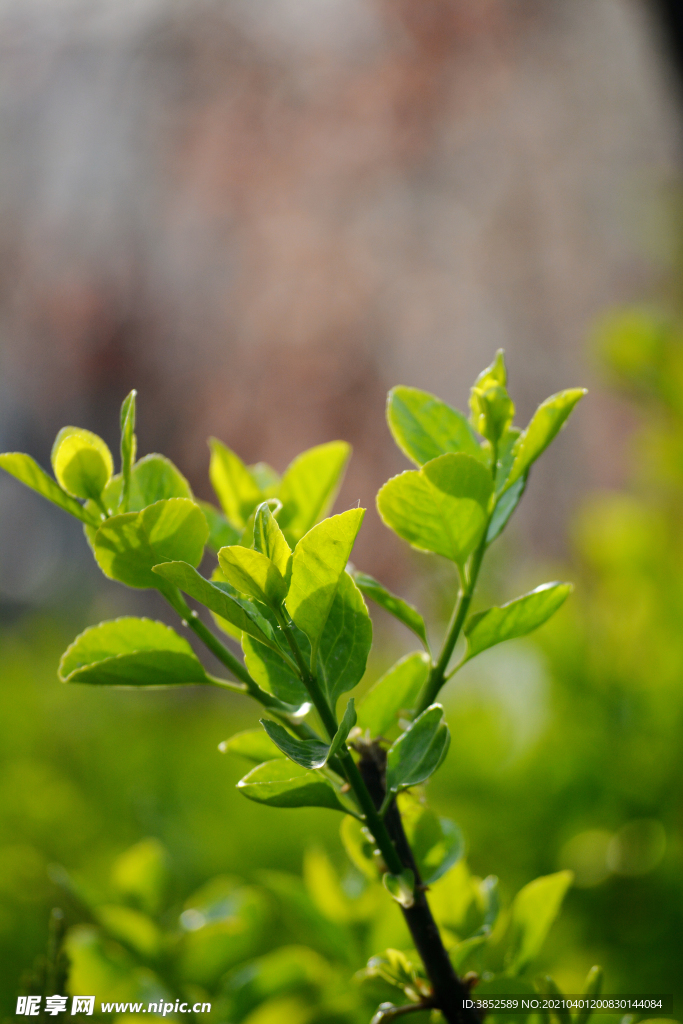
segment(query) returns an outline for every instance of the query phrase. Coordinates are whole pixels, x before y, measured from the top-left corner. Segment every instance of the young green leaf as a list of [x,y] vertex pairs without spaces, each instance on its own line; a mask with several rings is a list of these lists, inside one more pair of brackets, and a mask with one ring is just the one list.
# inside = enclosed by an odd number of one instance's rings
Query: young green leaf
[[153,568],[153,572],[160,576],[202,604],[215,614],[233,624],[239,633],[244,632],[264,644],[277,650],[270,625],[258,611],[254,605],[235,594],[229,584],[218,582],[211,582],[202,577],[194,567],[183,561],[163,562]]
[[408,840],[417,864],[422,881],[426,884],[431,885],[444,875],[464,854],[465,846],[463,834],[457,825],[448,819],[439,817],[424,802],[414,798],[411,794],[406,793],[399,796],[399,809]]
[[355,687],[363,676],[372,643],[372,624],[362,596],[349,574],[342,572],[330,611],[320,637],[317,662],[318,679],[331,707],[335,706],[339,696]]
[[253,529],[254,545],[255,549],[268,557],[286,580],[291,568],[291,550],[267,502],[263,502],[256,510]]
[[377,497],[378,510],[385,523],[400,536],[416,548],[443,555],[461,565],[478,545],[487,521],[488,507],[493,485],[490,473],[482,463],[466,454],[446,454],[428,463],[419,471],[407,471],[389,480],[380,490]]
[[257,600],[268,606],[278,607],[282,602],[287,592],[287,584],[273,562],[259,551],[239,545],[223,547],[218,554],[219,564],[226,578],[240,593]]
[[290,587],[286,599],[286,607],[293,621],[309,638],[312,648],[312,666],[315,666],[317,647],[335,597],[340,578],[343,574],[364,515],[365,509],[354,509],[331,517],[314,527],[298,542],[293,555]]
[[424,620],[414,607],[392,593],[370,575],[357,571],[352,574],[356,584],[365,597],[372,600],[381,607],[400,621],[420,639],[428,652],[429,648]]
[[198,499],[197,503],[207,519],[209,530],[208,546],[217,554],[221,547],[238,544],[241,533],[232,526],[221,512],[213,504]]
[[413,871],[409,869],[405,869],[401,875],[396,875],[389,873],[385,873],[382,877],[383,884],[393,899],[405,908],[409,908],[415,905],[415,876]]
[[355,726],[357,719],[354,698],[350,698],[347,705],[343,718],[336,733],[331,742],[328,753],[327,760],[335,756],[346,741],[351,730]]
[[119,511],[124,513],[129,511],[129,503],[132,469],[135,462],[137,450],[137,439],[135,433],[136,411],[136,391],[132,390],[124,400],[122,404],[120,416],[120,431],[121,435],[120,444],[121,468],[122,485]]
[[96,512],[82,506],[76,499],[72,497],[28,455],[21,453],[5,453],[0,455],[0,466],[18,480],[42,496],[87,525],[96,526],[101,522],[101,516]]
[[162,623],[147,619],[128,617],[102,623],[87,629],[76,638],[63,655],[59,668],[59,678],[64,682],[124,687],[162,687],[180,684],[212,682],[186,640]]
[[269,737],[282,753],[298,765],[306,769],[318,769],[323,767],[328,760],[329,745],[318,740],[310,739],[300,739],[294,736],[278,723],[267,719],[260,719],[261,724]]
[[486,540],[487,545],[497,538],[503,531],[525,491],[527,480],[527,474],[517,480],[509,489],[504,491],[497,501],[489,523]]
[[204,515],[193,501],[183,498],[173,498],[159,501],[139,512],[127,513],[112,517],[101,525],[94,537],[94,551],[96,560],[106,576],[135,588],[159,588],[162,578],[151,570],[156,566],[165,561],[184,561],[196,566],[201,560],[208,535],[208,528]]
[[324,807],[348,813],[338,797],[336,791],[331,782],[318,772],[303,768],[288,759],[277,759],[257,766],[238,783],[238,788],[242,794],[254,801],[276,807],[290,808],[299,807]]
[[423,783],[437,770],[445,757],[450,743],[450,733],[444,718],[443,708],[438,704],[434,704],[417,717],[408,730],[399,737],[388,751],[386,775],[387,805],[394,794],[403,789]]
[[499,350],[493,363],[480,374],[471,390],[470,403],[473,424],[476,430],[485,437],[497,448],[499,442],[513,418],[515,409],[506,389],[507,377],[503,350]]
[[151,453],[136,462],[132,469],[129,507],[129,511],[139,511],[161,500],[173,498],[182,498],[193,499],[192,491],[188,482],[171,460],[159,454]]
[[242,647],[247,668],[252,677],[262,689],[288,704],[299,707],[310,699],[307,691],[291,661],[284,658],[275,645],[267,647],[251,638],[245,633],[242,637]]
[[429,393],[415,388],[399,386],[389,391],[387,405],[387,421],[395,442],[408,458],[419,466],[447,452],[462,452],[486,462],[489,456],[480,445],[465,416]]
[[463,629],[468,642],[466,660],[499,643],[526,635],[546,622],[562,605],[573,588],[571,584],[559,583],[549,583],[540,586],[531,592],[499,607],[493,607],[470,618]]
[[210,438],[209,443],[211,454],[209,474],[213,488],[228,519],[235,527],[243,528],[255,507],[262,501],[264,496],[253,475],[234,452],[216,438]]
[[87,430],[70,426],[60,429],[53,445],[51,456],[52,465],[57,481],[64,490],[75,498],[98,500],[102,492],[112,476],[114,468],[110,450],[103,440],[97,435]]
[[575,388],[565,390],[549,397],[540,405],[526,429],[519,438],[514,448],[514,461],[505,485],[506,490],[527,472],[531,465],[543,452],[553,440],[565,423],[579,400],[587,393],[586,389]]
[[371,737],[380,737],[387,733],[395,726],[401,713],[407,714],[414,705],[427,680],[430,669],[430,658],[426,653],[416,652],[402,658],[383,675],[368,692],[360,705],[358,712],[358,724],[362,730],[369,730]]
[[285,756],[262,729],[254,729],[240,732],[220,743],[218,749],[223,753],[229,753],[238,755],[258,764]]
[[348,815],[343,819],[340,831],[342,843],[350,860],[369,881],[377,881],[379,877],[379,869],[377,860],[374,855],[375,845],[370,833],[364,824],[354,817]]
[[[604,977],[604,973],[601,967],[596,965],[591,968],[586,978],[582,991],[582,995],[590,997],[598,997],[601,991]],[[574,1024],[588,1024],[592,1011],[590,1000],[587,1005],[574,1016]]]
[[279,518],[280,525],[289,543],[293,546],[318,522],[328,513],[338,492],[352,448],[346,442],[334,441],[311,448],[295,458],[285,472],[282,478],[279,495],[283,508]]
[[511,913],[511,944],[506,957],[507,973],[513,976],[522,973],[540,951],[548,932],[558,913],[565,895],[573,880],[573,872],[565,870],[535,879],[518,892],[513,902]]
[[279,474],[269,465],[264,462],[259,462],[247,468],[264,496],[265,497],[274,497],[278,494],[281,482]]

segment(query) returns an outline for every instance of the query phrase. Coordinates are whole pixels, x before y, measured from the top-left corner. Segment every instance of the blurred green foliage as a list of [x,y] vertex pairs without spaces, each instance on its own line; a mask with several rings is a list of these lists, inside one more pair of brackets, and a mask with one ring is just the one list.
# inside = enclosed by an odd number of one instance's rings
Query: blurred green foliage
[[[72,972],[101,970],[112,999],[152,999],[159,988],[172,993],[181,969],[200,992],[212,992],[219,1019],[261,1024],[366,1021],[382,995],[383,974],[407,969],[401,964],[377,963],[373,978],[351,987],[347,978],[378,949],[407,947],[399,910],[348,870],[339,853],[336,817],[317,810],[261,812],[233,789],[244,768],[237,757],[216,752],[224,737],[255,724],[256,714],[241,697],[191,690],[180,693],[103,692],[57,685],[56,664],[75,624],[46,615],[28,618],[0,634],[0,714],[3,732],[0,771],[0,976],[3,1014],[12,1014],[20,977],[45,947],[51,907],[65,909]],[[607,991],[664,991],[683,999],[679,937],[683,929],[681,802],[683,689],[683,522],[683,330],[656,311],[641,309],[613,315],[600,324],[596,343],[614,386],[628,393],[642,418],[630,441],[632,474],[627,490],[591,495],[572,523],[576,597],[534,640],[514,641],[463,670],[445,696],[454,741],[448,761],[429,789],[433,805],[459,822],[467,838],[473,871],[500,874],[503,907],[529,879],[570,867],[577,877],[539,966],[551,972],[564,991],[579,992],[591,963],[604,964]],[[464,862],[449,875],[462,882]],[[201,943],[213,933],[212,955]]]

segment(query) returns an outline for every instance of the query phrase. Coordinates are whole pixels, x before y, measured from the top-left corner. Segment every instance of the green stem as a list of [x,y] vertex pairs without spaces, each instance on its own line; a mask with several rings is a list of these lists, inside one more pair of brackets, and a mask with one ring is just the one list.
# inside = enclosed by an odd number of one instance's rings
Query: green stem
[[[389,871],[393,874],[402,874],[403,866],[393,843],[355,762],[346,744],[342,745],[337,755],[347,781],[363,813],[367,825],[375,839]],[[291,624],[280,610],[276,614],[279,622],[284,631],[307,690],[331,741],[337,732],[338,724],[334,712],[330,706],[317,678],[309,669],[296,641]]]
[[467,573],[463,573],[462,583],[438,661],[433,666],[417,707],[416,715],[420,714],[433,703],[444,684],[449,663],[468,613],[486,547],[486,538],[488,530],[489,520],[487,520],[480,544],[473,556]]

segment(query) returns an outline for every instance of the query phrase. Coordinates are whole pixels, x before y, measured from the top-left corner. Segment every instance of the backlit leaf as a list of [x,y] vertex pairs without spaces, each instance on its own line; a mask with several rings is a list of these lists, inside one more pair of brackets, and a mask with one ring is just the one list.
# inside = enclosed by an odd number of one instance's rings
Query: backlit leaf
[[51,477],[28,455],[21,453],[5,453],[0,455],[0,468],[4,469],[18,480],[36,492],[84,523],[91,525],[98,525],[101,520],[100,515],[83,507],[79,502],[64,491],[55,480]]
[[240,533],[231,525],[223,514],[211,503],[200,500],[196,502],[202,510],[209,526],[208,546],[217,554],[220,549],[225,546],[237,544],[240,538]]
[[535,879],[518,892],[513,902],[511,912],[511,943],[506,959],[508,973],[514,976],[521,973],[533,960],[539,954],[548,932],[558,913],[565,895],[573,880],[573,872],[565,870]]
[[461,565],[478,545],[487,520],[489,501],[493,485],[491,475],[483,464],[469,455],[461,454],[446,454],[428,463],[419,471],[407,471],[389,480],[380,490],[377,497],[379,513],[386,524],[414,547],[443,555]]
[[506,483],[506,489],[527,472],[531,465],[549,445],[563,426],[579,400],[587,393],[586,389],[575,388],[565,390],[549,397],[539,407],[527,427],[518,440],[514,452],[515,456],[511,470]]
[[318,679],[330,705],[334,708],[340,695],[352,689],[363,677],[372,643],[372,624],[362,596],[349,574],[342,572],[334,599],[320,638],[317,661]]
[[136,412],[136,391],[132,390],[123,401],[120,414],[120,447],[122,487],[119,511],[124,513],[130,510],[129,501],[132,470],[136,458],[137,448],[137,439],[135,434]]
[[461,413],[427,392],[414,388],[399,386],[389,391],[387,405],[387,420],[395,442],[408,458],[419,466],[447,452],[463,452],[485,461],[488,455],[481,447],[466,417]]
[[308,637],[312,646],[313,665],[319,641],[335,597],[340,578],[343,574],[364,515],[364,509],[353,509],[338,515],[331,517],[314,527],[297,543],[293,556],[290,587],[286,599],[286,607],[293,621]]
[[268,557],[286,580],[291,567],[291,550],[268,504],[264,502],[256,510],[253,532],[255,549]]
[[396,725],[401,714],[406,715],[414,705],[428,678],[430,669],[430,659],[426,653],[416,652],[402,658],[383,675],[370,690],[361,703],[358,712],[358,724],[361,729],[370,731],[371,736],[378,737],[386,734]]
[[465,848],[464,837],[459,827],[447,818],[441,818],[423,802],[416,799],[410,794],[402,794],[399,798],[399,807],[404,827],[423,882],[430,885],[440,878],[463,856]]
[[243,528],[255,507],[262,501],[264,496],[253,475],[234,452],[216,438],[210,438],[209,443],[211,454],[209,474],[213,488],[228,519],[235,527]]
[[226,578],[239,592],[270,606],[279,606],[287,593],[287,585],[281,574],[275,565],[267,556],[256,550],[238,545],[223,547],[218,554],[220,567]]
[[318,522],[328,513],[338,492],[351,451],[350,445],[341,441],[334,441],[308,449],[294,459],[283,475],[279,492],[283,507],[278,521],[289,543],[293,546]]
[[67,425],[59,431],[52,448],[51,459],[56,479],[62,488],[74,497],[84,499],[98,499],[112,475],[114,469],[112,455],[106,443],[97,435],[87,430]]
[[147,619],[125,617],[91,627],[80,634],[64,653],[59,665],[59,677],[63,682],[132,687],[142,686],[153,687],[192,683],[206,683],[211,681],[186,640],[162,623]]
[[500,607],[493,607],[471,617],[465,625],[464,632],[468,644],[466,658],[468,660],[483,651],[501,642],[526,635],[547,621],[564,602],[573,588],[571,584],[559,583],[549,583],[538,587],[533,591]]
[[289,704],[298,706],[309,700],[309,695],[291,661],[285,661],[275,646],[267,647],[257,642],[247,635],[242,636],[242,645],[247,669],[252,677],[262,689]]
[[173,498],[159,501],[139,512],[127,513],[112,517],[101,525],[94,537],[95,558],[105,575],[132,587],[153,588],[160,586],[161,578],[152,571],[154,566],[167,561],[184,561],[194,566],[200,564],[208,534],[208,527],[203,513],[193,501],[183,498]]
[[154,567],[153,571],[205,606],[211,611],[234,625],[239,633],[245,632],[260,642],[277,649],[269,623],[260,614],[255,606],[236,595],[230,585],[219,581],[211,582],[202,577],[194,567],[183,561],[164,562]]

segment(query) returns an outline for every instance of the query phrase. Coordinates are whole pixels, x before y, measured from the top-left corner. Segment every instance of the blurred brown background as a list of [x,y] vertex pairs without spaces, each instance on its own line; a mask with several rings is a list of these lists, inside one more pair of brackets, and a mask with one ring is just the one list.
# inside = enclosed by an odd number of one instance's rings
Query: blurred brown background
[[[676,9],[637,0],[47,0],[4,0],[0,5],[0,449],[27,449],[47,466],[51,440],[64,422],[90,427],[115,445],[118,405],[131,386],[139,388],[141,451],[162,450],[176,461],[201,496],[208,497],[206,435],[215,433],[250,461],[265,459],[281,470],[301,448],[340,436],[353,442],[356,452],[339,504],[368,504],[385,478],[403,467],[383,422],[384,393],[395,382],[423,387],[462,407],[475,374],[504,346],[522,422],[552,390],[589,382],[593,395],[535,478],[519,530],[528,549],[549,557],[561,550],[563,524],[581,489],[620,482],[628,414],[593,381],[584,346],[588,329],[605,306],[644,295],[656,282],[669,252],[661,196],[681,166],[681,121],[670,34]],[[96,584],[77,526],[5,477],[0,482],[0,596],[7,612]],[[396,584],[405,570],[400,546],[369,513],[356,554],[358,563]]]

